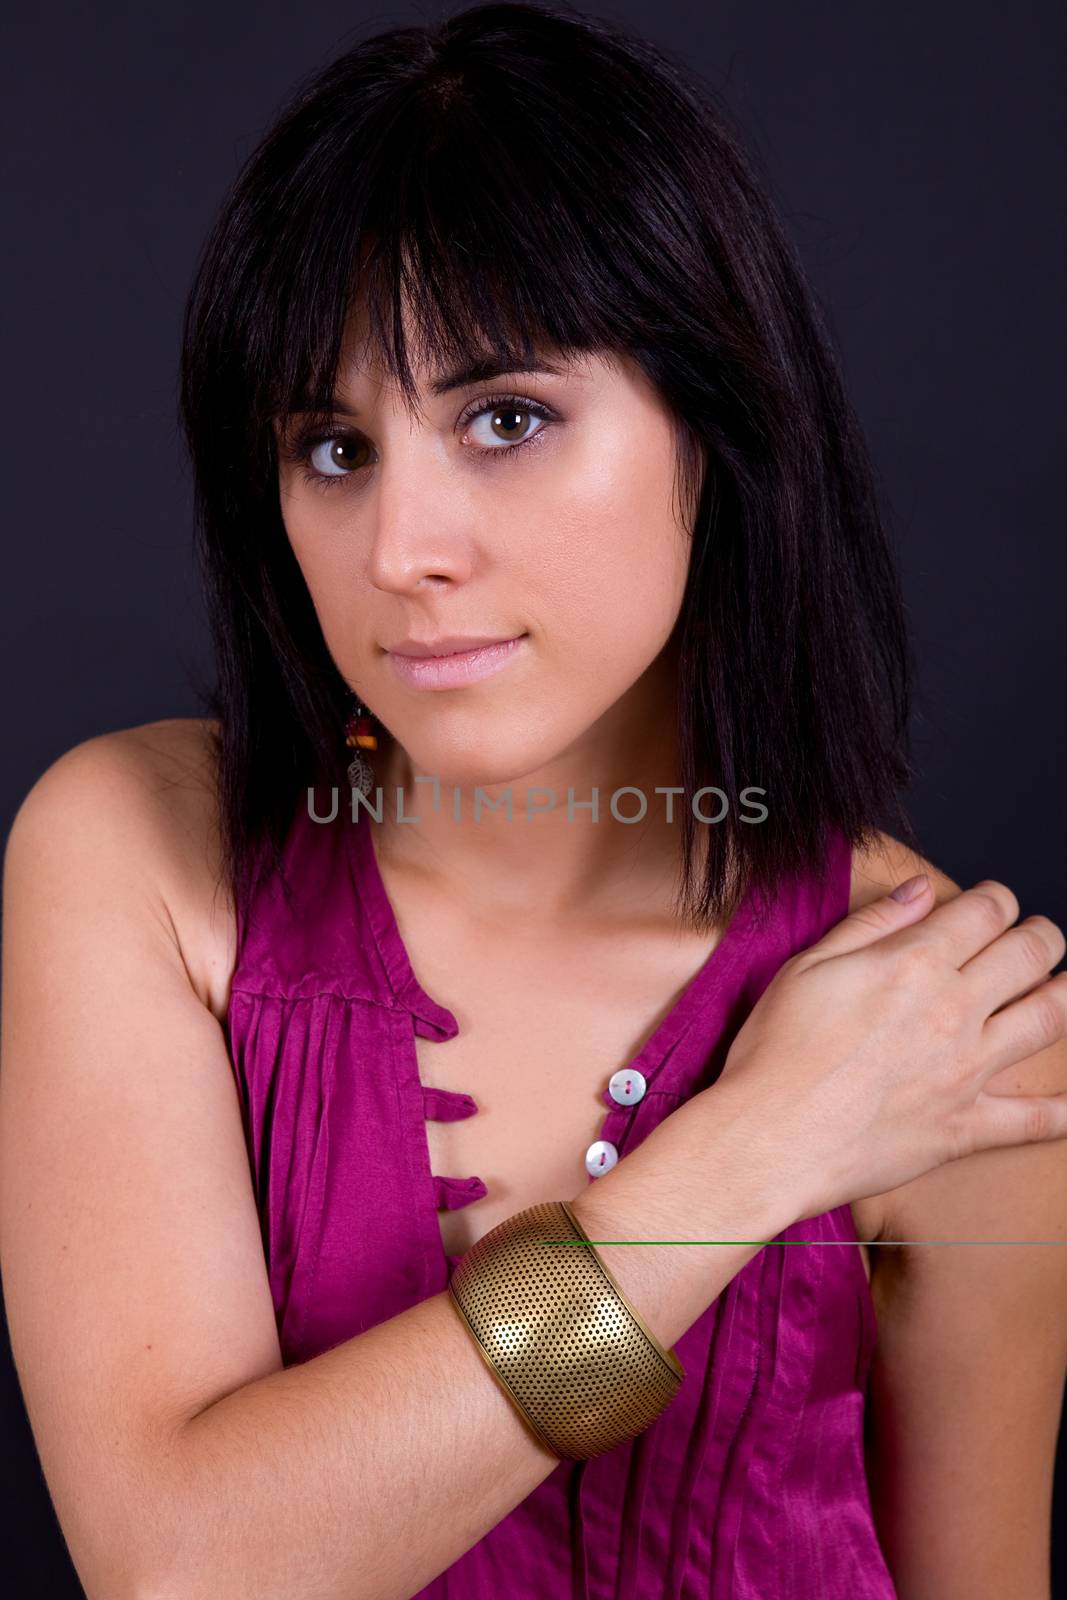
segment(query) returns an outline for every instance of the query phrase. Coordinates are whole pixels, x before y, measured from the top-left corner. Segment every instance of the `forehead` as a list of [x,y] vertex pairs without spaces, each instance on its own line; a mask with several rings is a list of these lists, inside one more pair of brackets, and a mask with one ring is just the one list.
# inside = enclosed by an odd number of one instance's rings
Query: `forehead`
[[407,300],[401,301],[399,339],[387,342],[379,332],[372,330],[366,301],[361,296],[347,318],[338,361],[335,387],[340,388],[365,376],[377,386],[392,387],[398,379],[400,363],[396,358],[400,350],[421,394],[436,397],[469,382],[480,382],[497,372],[531,370],[562,373],[576,365],[587,352],[584,348],[565,349],[559,342],[538,329],[525,329],[492,334],[482,329],[442,328],[419,321]]
[[443,277],[418,271],[410,257],[397,260],[394,252],[359,250],[359,270],[347,280],[345,303],[334,320],[322,304],[306,306],[304,318],[291,302],[285,367],[272,383],[268,412],[284,429],[290,417],[325,421],[341,411],[351,415],[397,402],[417,422],[442,395],[469,385],[502,381],[505,375],[560,373],[581,382],[581,369],[592,357],[625,364],[630,359],[621,328],[609,332],[557,309],[571,304],[570,296],[523,290],[520,274],[480,269],[474,262],[462,273],[453,266]]
[[308,390],[296,396],[287,413],[279,413],[276,423],[287,416],[307,416],[342,410],[353,416],[378,406],[383,395],[400,402],[414,413],[421,413],[427,405],[444,396],[520,375],[563,378],[582,384],[593,380],[593,365],[623,366],[626,357],[611,351],[565,351],[547,339],[537,339],[519,348],[504,343],[493,347],[483,341],[466,350],[437,352],[422,344],[407,353],[412,384],[407,390],[387,356],[365,334],[347,336],[342,347],[335,378],[329,395],[317,395]]

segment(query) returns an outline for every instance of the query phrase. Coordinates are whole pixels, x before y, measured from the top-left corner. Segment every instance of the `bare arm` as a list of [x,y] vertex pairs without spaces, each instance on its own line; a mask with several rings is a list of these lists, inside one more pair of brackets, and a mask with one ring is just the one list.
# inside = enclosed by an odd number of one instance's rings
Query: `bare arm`
[[[924,1175],[901,1191],[886,1210],[890,1236],[897,1239],[1053,1240],[1052,1244],[908,1245],[883,1250],[872,1281],[880,1333],[871,1377],[869,1470],[873,1511],[900,1600],[922,1600],[931,1593],[948,1600],[997,1600],[1009,1594],[1032,1600],[1049,1600],[1053,1475],[1067,1361],[1067,1145],[1061,1142],[981,1152]],[[1067,1089],[1067,1053],[1059,1046],[1004,1074],[1006,1092]]]
[[[878,1248],[872,1283],[879,1330],[871,1381],[868,1465],[875,1517],[901,1600],[998,1600],[1007,1594],[1049,1600],[1053,1474],[1067,1360],[1067,1142],[986,1150],[936,1169],[882,1196],[886,1236],[894,1240],[989,1240],[990,1244],[920,1244]],[[1061,1040],[991,1078],[989,1094],[1056,1094],[1067,1090],[1067,1040]],[[940,903],[962,892],[947,875],[897,845],[858,903],[921,869],[931,876]],[[1049,1240],[1043,1244],[997,1244],[993,1240]]]
[[[529,1433],[489,1372],[444,1293],[296,1367],[282,1368],[236,1096],[221,1027],[191,984],[166,902],[175,828],[155,772],[123,735],[79,745],[44,774],[18,815],[5,855],[2,1073],[0,1077],[0,1232],[4,1285],[15,1360],[49,1490],[89,1600],[403,1600],[443,1571],[533,1490],[558,1463]],[[750,1177],[756,1158],[723,1094],[683,1106],[575,1205],[592,1238],[770,1238],[793,1218],[795,1208]],[[673,1345],[757,1248],[603,1247],[603,1255],[659,1337]]]
[[[493,1379],[443,1292],[304,1364],[243,1387],[183,1423],[172,1462],[170,1504],[190,1533],[174,1564],[175,1580],[166,1597],[335,1597],[339,1600],[404,1600],[446,1569],[518,1504],[559,1464],[529,1433]],[[745,1182],[722,1183],[719,1202],[711,1207],[706,1173],[649,1202],[662,1186],[663,1141],[682,1132],[679,1111],[598,1184],[597,1196],[578,1196],[574,1208],[593,1238],[602,1227],[614,1238],[735,1238],[750,1235],[757,1204],[744,1206]],[[614,1247],[611,1264],[621,1285],[660,1338],[671,1345],[751,1257],[756,1247],[730,1247],[711,1252],[696,1245],[639,1250]],[[737,1128],[716,1127],[710,1104],[694,1105],[706,1128],[708,1159],[736,1160]],[[781,1213],[765,1222],[769,1238],[787,1223]]]

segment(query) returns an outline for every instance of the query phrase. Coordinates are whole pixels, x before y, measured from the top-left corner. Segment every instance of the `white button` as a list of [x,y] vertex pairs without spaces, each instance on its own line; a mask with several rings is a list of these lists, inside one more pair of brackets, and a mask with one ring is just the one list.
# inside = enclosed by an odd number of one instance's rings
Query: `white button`
[[613,1100],[622,1105],[631,1105],[641,1100],[646,1092],[646,1078],[636,1069],[625,1068],[615,1073],[609,1081],[608,1088]]
[[585,1155],[585,1164],[588,1172],[595,1177],[602,1175],[615,1166],[618,1160],[618,1153],[616,1147],[610,1141],[598,1140],[589,1146]]

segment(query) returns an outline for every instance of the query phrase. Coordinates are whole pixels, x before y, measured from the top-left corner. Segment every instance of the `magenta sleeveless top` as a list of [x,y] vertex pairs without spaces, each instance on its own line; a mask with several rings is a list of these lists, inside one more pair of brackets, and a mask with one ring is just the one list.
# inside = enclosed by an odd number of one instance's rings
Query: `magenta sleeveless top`
[[[779,1233],[778,1237],[820,1243],[766,1244],[673,1346],[687,1376],[665,1411],[638,1437],[586,1462],[563,1460],[517,1507],[411,1600],[648,1600],[892,1600],[896,1593],[874,1528],[864,1464],[865,1389],[876,1336],[874,1310],[848,1204]],[[431,1173],[425,1119],[454,1120],[478,1113],[462,1084],[436,1091],[420,1083],[414,1036],[446,1042],[459,1031],[453,1013],[419,986],[378,870],[372,833],[378,824],[362,810],[353,823],[347,790],[316,784],[313,810],[332,822],[313,821],[305,797],[296,808],[283,855],[293,898],[287,906],[274,875],[263,880],[240,926],[227,1025],[284,1364],[302,1362],[445,1289],[459,1256],[445,1255],[436,1211],[474,1202],[488,1191],[480,1176]],[[791,880],[769,904],[750,890],[717,946],[631,1062],[648,1085],[639,1101],[621,1106],[606,1088],[615,1064],[605,1066],[602,1118],[589,1136],[615,1145],[620,1160],[677,1107],[715,1081],[733,1037],[779,966],[848,913],[851,853],[845,838],[834,834],[822,872]],[[580,1189],[585,1151],[575,1150],[575,1193]]]

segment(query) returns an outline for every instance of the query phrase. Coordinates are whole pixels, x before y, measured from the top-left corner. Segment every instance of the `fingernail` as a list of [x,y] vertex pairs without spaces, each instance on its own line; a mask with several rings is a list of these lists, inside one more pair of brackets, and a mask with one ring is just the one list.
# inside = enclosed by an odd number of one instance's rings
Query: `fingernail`
[[899,884],[890,892],[891,897],[903,902],[908,902],[920,896],[928,885],[928,877],[924,874],[919,874],[908,879]]

